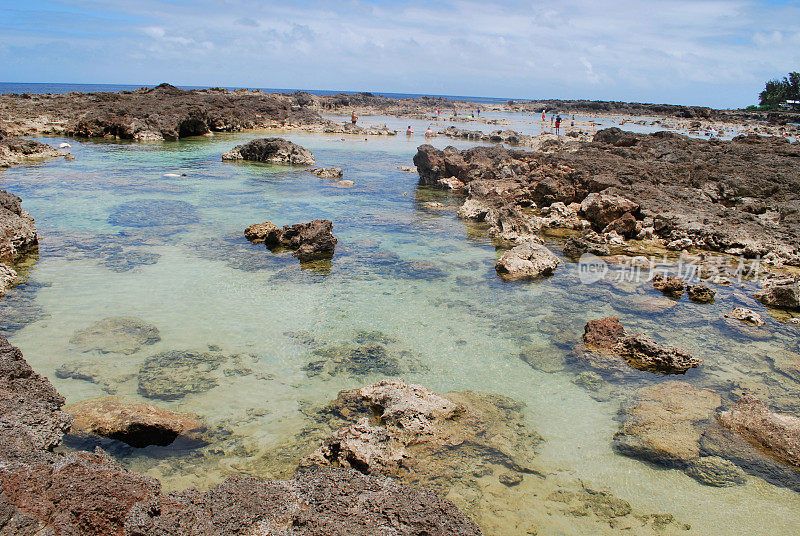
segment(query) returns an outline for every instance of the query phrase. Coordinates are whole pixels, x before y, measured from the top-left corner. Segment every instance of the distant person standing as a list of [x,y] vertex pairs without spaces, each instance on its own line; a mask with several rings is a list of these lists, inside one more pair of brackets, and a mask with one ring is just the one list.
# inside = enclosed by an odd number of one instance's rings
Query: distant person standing
[[545,122],[546,120],[546,109],[543,109],[542,114],[542,122]]
[[558,135],[560,135],[560,131],[559,131],[562,120],[561,116],[559,114],[555,119],[555,133]]
[[478,107],[476,111],[477,111],[477,115],[480,116],[480,111],[481,111],[479,107]]
[[410,124],[407,128],[406,133],[407,136],[412,136],[414,133],[414,131],[411,125]]
[[424,134],[426,138],[429,138],[434,136],[434,134],[430,126],[429,126],[425,132]]
[[356,125],[358,118],[358,117],[356,114],[355,110],[353,110],[351,116],[351,121],[352,125]]

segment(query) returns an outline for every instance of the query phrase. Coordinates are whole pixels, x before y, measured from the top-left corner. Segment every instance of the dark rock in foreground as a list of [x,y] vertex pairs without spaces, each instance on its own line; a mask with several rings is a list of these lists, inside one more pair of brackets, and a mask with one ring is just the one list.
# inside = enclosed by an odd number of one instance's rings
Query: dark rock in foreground
[[265,138],[254,140],[242,145],[237,146],[231,150],[222,154],[222,160],[242,160],[265,163],[304,166],[309,165],[314,165],[315,161],[311,151],[282,138]]
[[317,468],[300,473],[288,481],[263,481],[243,476],[232,477],[204,493],[193,489],[163,495],[158,480],[127,471],[102,451],[61,454],[54,451],[70,427],[70,417],[60,409],[64,401],[47,380],[33,372],[18,350],[0,335],[0,449],[0,529],[5,534],[32,536],[44,534],[95,536],[211,535],[228,536],[260,533],[269,527],[280,527],[280,534],[304,536],[398,534],[423,536],[481,535],[479,528],[450,502],[429,491],[407,488],[390,479],[340,468]]
[[11,259],[23,253],[37,244],[38,240],[33,217],[21,207],[22,199],[4,190],[0,190],[0,259]]

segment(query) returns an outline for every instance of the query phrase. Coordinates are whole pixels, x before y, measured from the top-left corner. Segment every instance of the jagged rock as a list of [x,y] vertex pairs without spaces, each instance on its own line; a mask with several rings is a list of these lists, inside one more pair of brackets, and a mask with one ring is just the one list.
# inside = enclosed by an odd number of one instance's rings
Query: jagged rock
[[0,296],[3,296],[8,288],[9,288],[16,279],[17,275],[16,271],[11,268],[5,264],[0,263]]
[[203,392],[215,387],[219,384],[212,374],[225,361],[226,357],[215,353],[188,351],[169,351],[150,356],[140,368],[138,378],[138,392],[146,398],[166,400],[174,400],[182,398],[188,394]]
[[700,440],[707,424],[713,421],[716,410],[721,404],[720,396],[711,391],[697,388],[681,381],[670,381],[639,389],[627,400],[620,411],[621,425],[613,440],[615,450],[625,455],[670,467],[685,468],[700,457]]
[[0,136],[0,168],[21,164],[25,162],[46,158],[54,157],[59,155],[58,150],[51,146],[41,142],[16,137],[4,136]]
[[177,438],[198,444],[202,443],[202,434],[205,430],[205,426],[196,415],[172,411],[137,402],[130,401],[114,396],[106,396],[82,401],[68,406],[63,409],[73,417],[72,434],[92,434],[118,440],[137,448],[153,445],[166,446],[172,444]]
[[316,219],[309,222],[288,226],[284,226],[280,240],[282,245],[295,250],[294,255],[301,261],[307,261],[317,259],[328,259],[333,256],[337,240],[332,233],[332,221]]
[[332,167],[330,168],[319,168],[311,169],[310,172],[318,177],[322,179],[333,180],[337,180],[343,178],[343,169],[336,167]]
[[653,287],[665,294],[675,297],[681,296],[683,294],[685,287],[685,281],[677,276],[666,275],[658,273],[652,276],[652,281]]
[[767,406],[753,395],[744,395],[730,410],[721,412],[718,417],[721,424],[757,447],[764,450],[777,459],[796,468],[800,468],[800,418],[790,415],[771,412]]
[[281,229],[270,221],[267,221],[262,223],[253,224],[247,227],[244,232],[245,238],[253,242],[263,242],[268,246],[273,246],[279,244],[283,233]]
[[38,240],[33,218],[22,208],[20,198],[4,190],[0,190],[0,259],[12,259],[36,245]]
[[591,320],[585,325],[583,339],[585,344],[606,349],[613,349],[620,339],[625,336],[625,332],[624,328],[617,317],[608,317],[601,319]]
[[598,232],[608,227],[613,222],[621,218],[627,213],[636,213],[639,209],[639,205],[632,201],[621,196],[613,194],[590,193],[581,203],[581,210],[584,215],[593,225]]
[[131,317],[110,317],[101,320],[84,329],[76,331],[70,340],[70,344],[80,351],[87,352],[96,350],[102,353],[109,353],[132,354],[138,351],[144,346],[155,344],[161,340],[158,328],[139,319]]
[[660,345],[644,334],[639,334],[624,337],[615,345],[614,351],[624,358],[632,367],[642,370],[667,374],[681,374],[702,364],[702,360],[694,357],[681,349]]
[[761,315],[751,310],[744,307],[736,307],[729,313],[724,316],[755,326],[764,326],[765,323]]
[[636,145],[639,141],[638,137],[627,131],[624,131],[617,127],[611,127],[597,132],[593,138],[593,142],[611,145],[618,147],[631,147]]
[[594,235],[586,233],[579,237],[570,237],[564,242],[563,249],[564,255],[573,260],[577,260],[583,255],[587,253],[598,256],[607,256],[611,253],[609,247],[598,240],[600,239],[595,239]]
[[625,238],[632,238],[636,237],[639,231],[636,218],[628,211],[624,215],[608,224],[602,231],[604,234],[613,231]]
[[384,474],[410,482],[453,485],[478,467],[489,465],[522,473],[531,471],[536,445],[541,440],[535,433],[527,431],[519,415],[522,405],[506,397],[473,392],[438,394],[418,385],[407,384],[401,380],[385,380],[361,389],[341,392],[336,400],[319,415],[325,426],[340,427],[325,437],[320,448],[305,459],[302,465],[336,465],[353,468],[368,474]]
[[559,260],[549,249],[542,245],[529,242],[525,242],[504,253],[495,265],[497,273],[503,278],[508,280],[527,279],[551,275],[559,265]]
[[266,163],[303,166],[314,165],[315,161],[311,151],[282,138],[265,138],[253,140],[222,154],[222,160],[242,160]]
[[800,309],[800,287],[797,282],[791,284],[770,286],[762,291],[756,292],[753,296],[766,306],[777,308],[796,310]]
[[687,294],[690,300],[701,303],[709,303],[714,301],[716,291],[711,289],[707,286],[702,284],[695,284],[687,286]]
[[624,377],[631,367],[642,371],[666,374],[681,374],[702,364],[701,360],[680,349],[658,344],[646,335],[642,334],[628,335],[616,317],[609,317],[588,322],[584,328],[583,347],[577,353],[583,361],[598,371]]
[[54,452],[71,423],[70,415],[60,410],[64,401],[46,379],[34,374],[18,350],[0,335],[0,465],[0,515],[3,533],[19,535],[150,536],[157,534],[176,536],[257,534],[269,527],[283,527],[282,533],[295,536],[325,536],[333,533],[357,536],[398,533],[420,536],[478,536],[482,533],[474,523],[438,493],[402,486],[392,479],[339,468],[316,468],[296,474],[290,481],[259,480],[241,475],[229,478],[205,493],[194,489],[163,495],[158,480],[127,471],[98,448],[93,452]]

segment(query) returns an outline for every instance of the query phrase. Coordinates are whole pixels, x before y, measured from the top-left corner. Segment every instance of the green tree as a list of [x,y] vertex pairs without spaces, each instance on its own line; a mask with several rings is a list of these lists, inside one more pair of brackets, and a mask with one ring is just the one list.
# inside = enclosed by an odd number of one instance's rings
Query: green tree
[[792,71],[789,75],[780,79],[775,79],[768,81],[765,85],[765,89],[759,94],[760,104],[763,106],[776,107],[787,100],[800,100],[800,73]]

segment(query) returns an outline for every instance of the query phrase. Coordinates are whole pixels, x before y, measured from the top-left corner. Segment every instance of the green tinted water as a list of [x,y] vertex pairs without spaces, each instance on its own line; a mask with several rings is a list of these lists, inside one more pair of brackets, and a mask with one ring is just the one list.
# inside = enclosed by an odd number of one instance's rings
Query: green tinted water
[[[554,277],[542,282],[503,284],[494,272],[495,248],[479,231],[466,226],[454,214],[461,201],[445,193],[417,188],[417,176],[396,169],[410,164],[422,136],[339,140],[336,136],[288,133],[286,137],[314,151],[319,166],[339,166],[356,187],[343,190],[304,171],[274,166],[222,163],[219,154],[260,134],[248,132],[153,145],[70,141],[75,161],[58,160],[0,171],[0,186],[22,196],[25,208],[36,217],[41,241],[40,258],[24,283],[0,302],[0,325],[37,371],[49,377],[69,403],[104,394],[103,387],[124,396],[201,415],[213,430],[224,430],[208,448],[185,452],[119,451],[124,464],[162,479],[167,488],[211,485],[235,471],[261,471],[269,477],[269,465],[257,462],[263,453],[292,439],[306,421],[303,410],[333,399],[339,390],[370,384],[384,374],[309,376],[302,368],[312,359],[302,339],[311,337],[327,345],[350,343],[358,330],[379,331],[396,339],[390,346],[418,361],[402,377],[441,392],[468,389],[502,393],[527,403],[526,420],[545,440],[538,459],[553,475],[607,489],[645,512],[668,512],[692,527],[691,534],[790,534],[796,532],[800,495],[750,476],[747,485],[734,488],[704,487],[678,470],[663,470],[615,454],[610,447],[620,400],[597,401],[573,382],[574,371],[543,373],[519,359],[520,352],[532,346],[557,357],[567,356],[587,320],[616,313],[631,331],[642,330],[704,358],[707,365],[681,378],[697,385],[713,387],[730,401],[747,387],[784,411],[795,411],[799,385],[773,371],[765,356],[785,349],[797,351],[797,332],[776,322],[738,287],[720,288],[714,305],[699,305],[684,301],[664,314],[641,313],[638,300],[660,297],[648,284],[579,283],[576,265],[564,261]],[[144,399],[137,393],[137,372],[147,357],[166,350],[205,350],[217,346],[221,355],[239,355],[214,372],[217,387],[170,402]],[[269,220],[281,226],[314,218],[331,218],[339,244],[328,271],[305,270],[288,254],[275,255],[244,240],[241,230],[249,224]],[[120,315],[137,317],[158,327],[162,340],[130,355],[79,352],[69,341],[75,332],[100,319]],[[720,320],[721,314],[742,303],[765,314],[770,338],[759,340],[743,339]],[[77,359],[101,366],[100,383],[54,377],[56,368]],[[536,496],[511,488],[497,501],[510,500],[522,518]],[[438,138],[434,145],[473,146]]]

